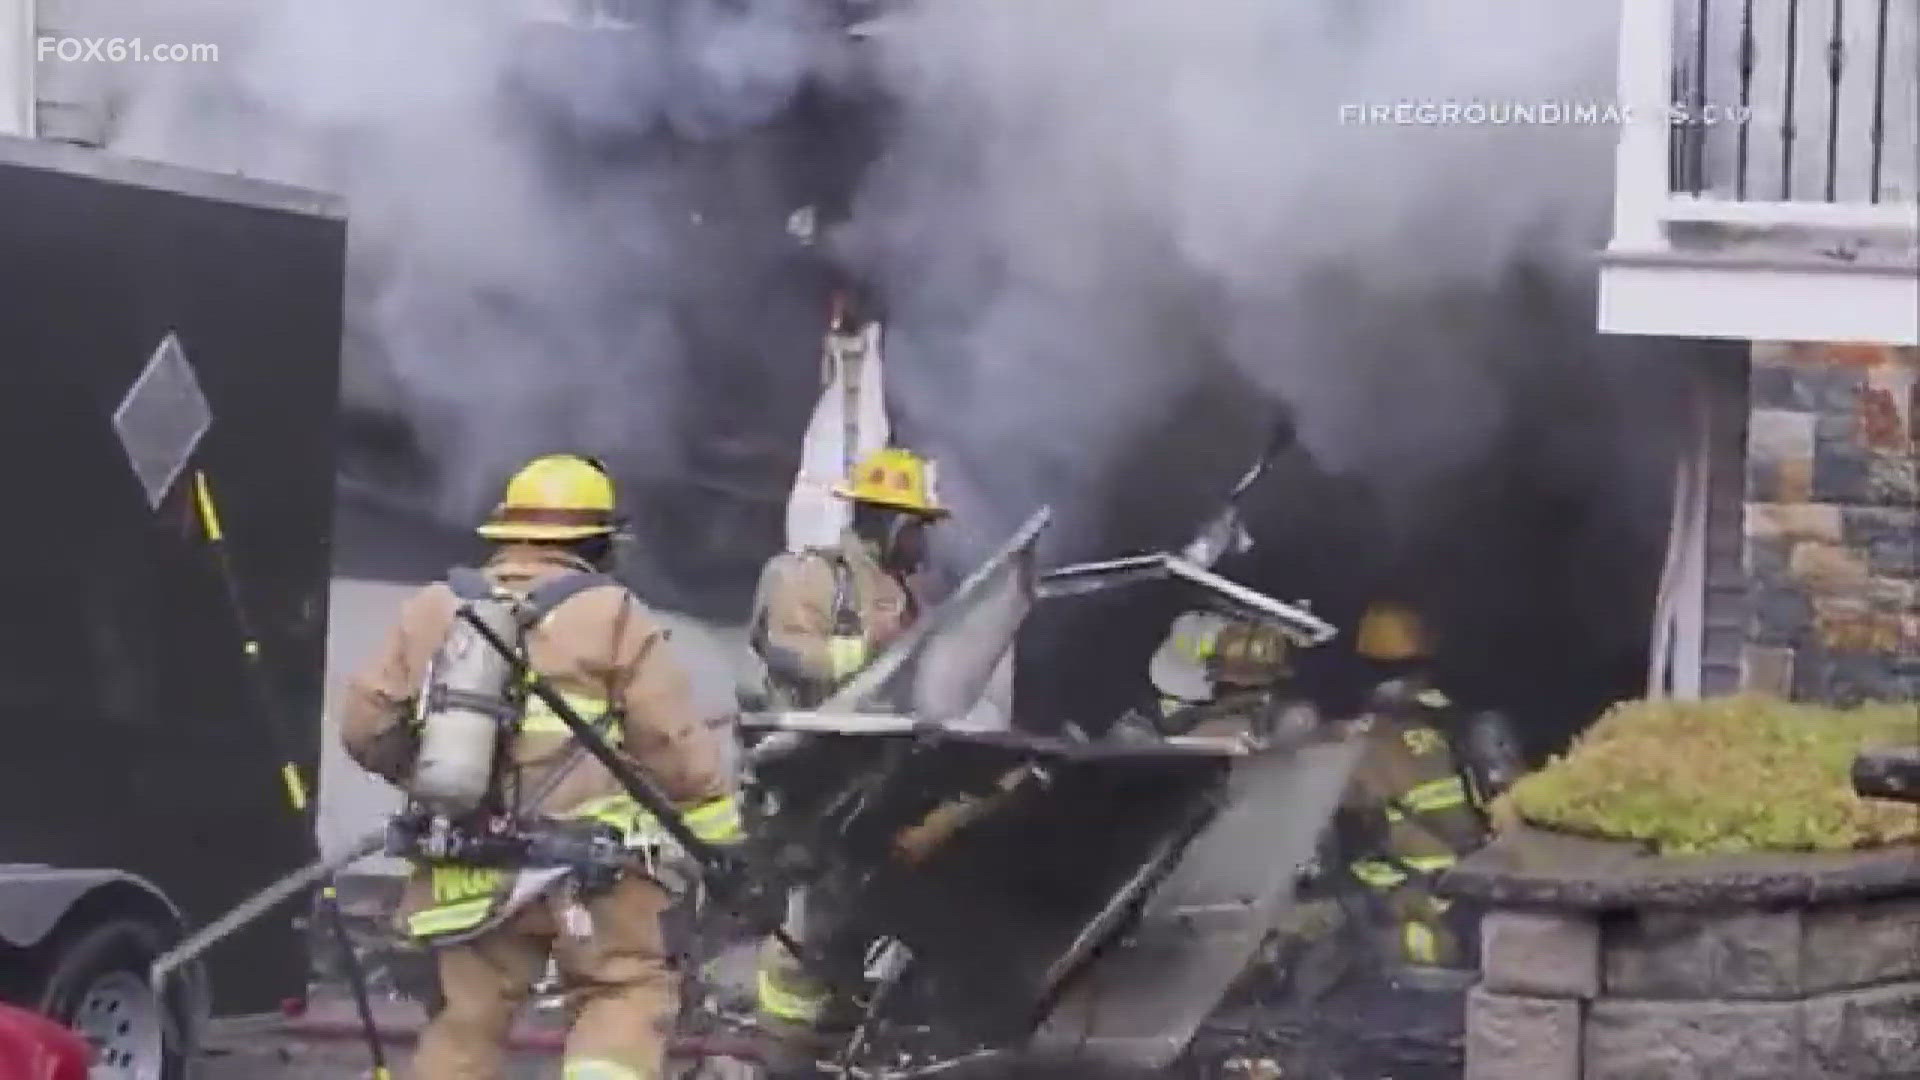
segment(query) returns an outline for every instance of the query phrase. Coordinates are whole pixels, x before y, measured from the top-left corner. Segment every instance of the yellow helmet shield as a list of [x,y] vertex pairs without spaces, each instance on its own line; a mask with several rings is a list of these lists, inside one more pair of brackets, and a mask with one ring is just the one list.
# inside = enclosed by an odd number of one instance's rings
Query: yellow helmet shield
[[908,450],[897,448],[884,448],[874,452],[859,462],[846,482],[834,487],[834,494],[850,501],[886,507],[930,518],[944,517],[948,512],[938,501],[934,493],[935,467],[933,463]]

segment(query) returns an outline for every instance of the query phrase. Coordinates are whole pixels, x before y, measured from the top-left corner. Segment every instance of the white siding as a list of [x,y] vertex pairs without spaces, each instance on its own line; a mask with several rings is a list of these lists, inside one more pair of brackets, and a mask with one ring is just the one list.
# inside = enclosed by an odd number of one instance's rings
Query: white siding
[[1700,687],[1705,696],[1737,692],[1740,683],[1742,647],[1746,633],[1747,581],[1744,568],[1746,480],[1746,446],[1749,364],[1744,346],[1732,346],[1728,355],[1705,358],[1708,403],[1704,597]]
[[0,135],[33,136],[34,62],[35,53],[33,26],[34,0],[0,0]]
[[1774,341],[1855,342],[1920,345],[1920,311],[1914,302],[1920,283],[1911,260],[1905,265],[1828,267],[1786,256],[1741,261],[1675,251],[1652,254],[1613,251],[1604,258],[1600,281],[1599,328],[1603,333]]
[[1677,462],[1669,548],[1656,608],[1648,694],[1686,699],[1729,693],[1738,690],[1746,608],[1744,565],[1745,441],[1747,407],[1745,347],[1728,344],[1694,361],[1693,428]]

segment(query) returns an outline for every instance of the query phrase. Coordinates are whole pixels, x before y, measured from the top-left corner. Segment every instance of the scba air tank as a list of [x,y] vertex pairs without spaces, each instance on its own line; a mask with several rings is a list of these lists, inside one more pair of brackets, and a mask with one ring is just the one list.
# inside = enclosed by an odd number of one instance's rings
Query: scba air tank
[[[490,788],[502,728],[516,713],[508,692],[513,679],[513,665],[464,620],[456,618],[432,662],[422,718],[420,747],[410,793],[436,812],[458,816],[479,809]],[[514,641],[518,634],[514,606],[503,599],[470,603],[472,612],[504,641]]]

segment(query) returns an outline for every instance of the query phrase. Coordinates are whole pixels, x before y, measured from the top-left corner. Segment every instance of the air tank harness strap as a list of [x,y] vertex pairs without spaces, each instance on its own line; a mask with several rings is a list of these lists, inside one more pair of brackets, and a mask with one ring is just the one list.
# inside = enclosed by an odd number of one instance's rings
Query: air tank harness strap
[[[544,581],[523,595],[498,588],[484,572],[475,568],[457,567],[449,571],[445,582],[458,598],[470,602],[502,598],[516,600],[516,620],[523,634],[536,626],[563,603],[582,592],[594,588],[620,584],[612,576],[597,572],[573,571]],[[540,698],[517,695],[522,701],[503,710],[498,702],[470,703],[448,696],[453,703],[483,707],[498,717],[504,726],[517,720],[519,732],[546,735],[570,735],[565,723]],[[563,692],[561,696],[583,717],[599,717],[595,724],[615,746],[620,745],[624,726],[618,723],[613,704],[601,697]]]
[[[579,716],[597,718],[590,721],[612,747],[619,748],[624,744],[624,724],[609,722],[618,718],[618,712],[607,699],[598,696],[561,691],[560,696]],[[522,734],[571,736],[571,731],[555,711],[542,700],[536,697],[525,701],[519,729]]]
[[815,554],[827,560],[833,577],[834,585],[831,603],[831,625],[828,647],[832,681],[836,686],[864,667],[867,660],[865,629],[860,614],[850,566],[841,553],[822,551]]
[[518,600],[518,619],[523,631],[535,627],[556,608],[579,593],[597,587],[620,584],[612,576],[599,572],[574,571],[548,579],[522,595],[498,588],[482,570],[457,566],[447,574],[447,586],[461,599],[471,601],[510,596]]
[[492,717],[499,725],[506,726],[511,724],[521,710],[513,704],[490,695],[478,694],[451,688],[437,682],[428,687],[423,704],[425,712],[433,712],[450,707],[472,710]]

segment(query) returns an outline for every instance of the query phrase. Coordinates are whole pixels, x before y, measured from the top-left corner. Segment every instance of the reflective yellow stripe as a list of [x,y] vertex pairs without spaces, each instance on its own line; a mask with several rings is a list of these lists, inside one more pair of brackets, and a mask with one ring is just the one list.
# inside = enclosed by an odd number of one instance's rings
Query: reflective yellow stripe
[[756,974],[757,1005],[760,1011],[777,1019],[800,1023],[811,1023],[817,1020],[825,1009],[827,994],[804,994],[780,986],[776,975],[763,966]]
[[1463,782],[1458,775],[1454,775],[1419,785],[1408,792],[1403,800],[1411,809],[1421,812],[1449,809],[1465,805],[1466,794]]
[[223,540],[223,532],[214,503],[209,485],[204,472],[195,471],[195,496],[204,530],[208,539],[216,544]]
[[645,815],[638,805],[629,795],[612,795],[591,799],[577,805],[560,816],[570,819],[598,821],[615,827],[631,835],[640,831],[640,819]]
[[[576,806],[561,816],[567,818],[599,821],[619,829],[630,839],[654,842],[671,842],[672,838],[650,813],[646,812],[628,795],[612,795],[589,800]],[[738,802],[731,796],[722,796],[697,805],[683,812],[683,819],[695,836],[710,843],[724,844],[745,838]]]
[[563,1080],[649,1080],[648,1075],[604,1059],[580,1059],[566,1061],[563,1071]]
[[466,929],[478,924],[486,918],[492,907],[492,897],[483,897],[463,902],[425,909],[409,917],[407,921],[407,929],[414,937],[422,937],[453,932]]
[[409,917],[406,927],[417,937],[462,930],[481,922],[490,912],[499,888],[505,878],[505,872],[500,869],[449,864],[432,867],[429,874],[429,884],[435,904]]
[[[1462,807],[1467,804],[1467,793],[1458,775],[1421,784],[1408,791],[1397,801],[1413,813],[1433,813]],[[1399,808],[1389,805],[1387,815],[1390,821],[1402,821],[1404,817]]]
[[1416,921],[1410,921],[1403,924],[1402,937],[1408,960],[1413,963],[1433,965],[1438,963],[1440,958],[1439,940],[1433,930],[1424,923]]
[[[1399,885],[1407,880],[1407,875],[1395,864],[1377,860],[1364,860],[1352,863],[1350,869],[1361,882],[1371,888],[1380,889],[1389,889]],[[1423,873],[1436,873],[1446,870],[1456,863],[1458,857],[1448,854],[1442,855],[1404,857],[1398,860],[1414,870]]]
[[1366,886],[1378,890],[1392,889],[1406,880],[1405,875],[1389,864],[1368,861],[1353,863],[1351,868],[1355,876]]
[[695,836],[709,843],[724,844],[736,842],[744,838],[744,830],[738,802],[733,796],[722,796],[699,804],[684,812],[685,822]]
[[282,765],[282,779],[291,805],[296,812],[305,812],[308,803],[306,791],[303,780],[296,766],[289,762]]
[[[569,735],[571,731],[545,701],[536,696],[528,695],[521,723],[521,732],[529,734]],[[562,692],[560,696],[580,718],[591,724],[596,724],[610,709],[606,699],[589,695]],[[602,731],[603,736],[612,746],[622,745],[624,734],[620,725],[612,725],[610,730]]]
[[490,898],[503,883],[505,872],[496,868],[467,866],[458,864],[445,864],[432,867],[429,877],[432,895],[436,905],[448,905],[479,898]]
[[1436,689],[1425,689],[1415,695],[1414,700],[1419,704],[1430,709],[1444,709],[1450,707],[1451,701],[1444,693]]
[[867,648],[863,637],[855,636],[835,635],[828,639],[828,656],[832,676],[835,680],[846,678],[859,670],[867,661]]

